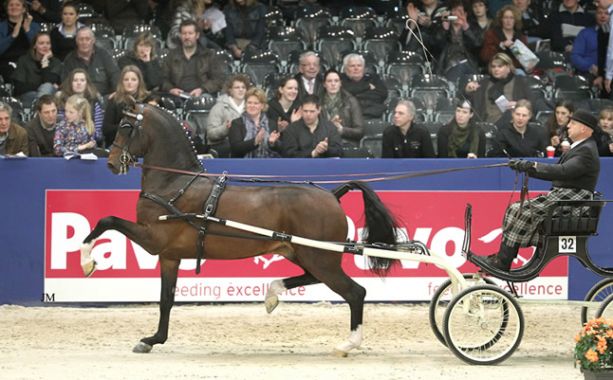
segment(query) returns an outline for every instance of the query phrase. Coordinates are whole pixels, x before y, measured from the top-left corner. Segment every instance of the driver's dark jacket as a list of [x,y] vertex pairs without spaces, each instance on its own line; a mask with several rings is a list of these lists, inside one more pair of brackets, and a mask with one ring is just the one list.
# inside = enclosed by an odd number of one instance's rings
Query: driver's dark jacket
[[571,149],[561,156],[557,164],[549,164],[538,162],[537,167],[529,172],[530,176],[541,179],[552,181],[552,187],[582,189],[593,192],[596,186],[600,169],[600,163],[596,141],[590,137]]

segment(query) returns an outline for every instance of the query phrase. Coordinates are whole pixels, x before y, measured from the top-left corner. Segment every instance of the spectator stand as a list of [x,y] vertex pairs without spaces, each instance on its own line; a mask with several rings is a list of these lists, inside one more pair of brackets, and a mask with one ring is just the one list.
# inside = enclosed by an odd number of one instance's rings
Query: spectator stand
[[240,72],[248,75],[254,85],[261,88],[264,88],[266,78],[268,75],[280,73],[280,66],[279,57],[272,51],[261,52],[245,53],[241,59],[240,66]]
[[333,67],[339,67],[342,63],[342,58],[346,53],[357,50],[358,45],[357,45],[353,31],[347,27],[331,25],[333,26],[324,26],[319,29],[318,34],[318,39],[315,45],[315,51],[318,52],[321,58]]
[[299,54],[306,50],[307,46],[305,42],[301,40],[299,33],[295,27],[287,26],[275,26],[268,29],[268,50],[274,53],[280,58],[281,72],[286,73],[289,69],[289,60],[292,54]]
[[183,110],[184,114],[183,118],[186,122],[190,129],[191,134],[198,153],[202,153],[206,150],[205,146],[206,138],[206,128],[208,116],[212,107],[216,104],[216,99],[209,94],[204,94],[198,97],[193,97],[185,101]]
[[308,49],[315,49],[315,43],[319,36],[319,31],[321,27],[332,25],[332,16],[329,11],[318,7],[302,7],[296,13],[296,17],[295,26],[303,41],[306,45]]
[[376,12],[371,7],[363,6],[349,6],[344,8],[340,11],[339,18],[340,20],[339,25],[352,30],[358,45],[360,45],[363,38],[365,38],[367,30],[372,28],[378,25]]

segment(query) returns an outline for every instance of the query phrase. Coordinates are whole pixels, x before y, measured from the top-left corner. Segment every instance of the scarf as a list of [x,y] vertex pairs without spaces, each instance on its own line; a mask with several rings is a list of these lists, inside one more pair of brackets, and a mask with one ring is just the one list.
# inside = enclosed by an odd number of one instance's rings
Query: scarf
[[341,116],[341,110],[343,107],[343,102],[342,97],[340,91],[336,94],[331,96],[327,93],[325,93],[323,101],[324,115],[329,121],[335,116]]
[[510,81],[514,79],[514,73],[511,72],[506,78],[500,78],[500,79],[492,77],[490,79],[492,85],[487,91],[487,96],[491,103],[495,103],[495,100],[499,98],[502,95],[504,95],[504,89],[505,85],[509,83]]
[[265,129],[265,135],[261,144],[255,149],[245,155],[245,158],[258,158],[279,157],[278,153],[272,151],[268,145],[269,133],[268,119],[264,113],[260,113],[260,123],[259,127],[256,126],[254,121],[244,112],[241,117],[246,129],[246,134],[243,141],[254,139],[260,129]]
[[[458,158],[458,151],[466,150],[467,144],[468,146],[467,153],[472,153],[477,154],[478,150],[479,140],[477,130],[474,126],[469,123],[465,128],[460,128],[454,119],[453,121],[451,131],[448,142],[448,157]],[[465,158],[464,156],[459,158]]]

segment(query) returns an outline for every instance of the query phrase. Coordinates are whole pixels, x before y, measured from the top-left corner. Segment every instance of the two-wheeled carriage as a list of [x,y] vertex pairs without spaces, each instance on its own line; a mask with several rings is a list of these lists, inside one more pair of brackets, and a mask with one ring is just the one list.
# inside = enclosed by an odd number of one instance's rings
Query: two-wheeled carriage
[[[598,317],[607,312],[613,312],[613,268],[605,268],[594,263],[588,251],[588,241],[591,236],[597,235],[597,228],[602,209],[609,200],[560,201],[550,210],[540,227],[540,241],[530,261],[520,268],[504,271],[491,266],[485,262],[473,260],[475,255],[470,251],[471,205],[466,206],[466,232],[463,250],[467,260],[480,267],[481,271],[468,277],[474,282],[493,282],[486,276],[491,276],[507,282],[512,293],[505,292],[509,297],[499,304],[504,321],[498,325],[479,323],[470,323],[466,320],[468,315],[463,315],[456,310],[459,303],[464,306],[488,309],[488,300],[483,295],[485,289],[492,288],[492,284],[469,287],[456,296],[450,282],[443,283],[433,297],[430,307],[430,322],[436,337],[459,357],[468,362],[482,364],[495,362],[491,349],[497,345],[504,337],[515,339],[505,357],[500,357],[498,362],[509,356],[519,345],[523,330],[523,319],[519,305],[515,299],[519,297],[513,283],[526,282],[537,278],[549,262],[561,255],[574,256],[586,268],[605,278],[590,290],[582,304],[581,317],[582,323],[591,318]],[[511,313],[517,313],[520,317],[519,333],[507,335]],[[479,346],[473,343],[471,336],[488,335],[492,338]],[[466,343],[454,332],[456,328],[468,337]],[[454,295],[450,300],[449,294]]]

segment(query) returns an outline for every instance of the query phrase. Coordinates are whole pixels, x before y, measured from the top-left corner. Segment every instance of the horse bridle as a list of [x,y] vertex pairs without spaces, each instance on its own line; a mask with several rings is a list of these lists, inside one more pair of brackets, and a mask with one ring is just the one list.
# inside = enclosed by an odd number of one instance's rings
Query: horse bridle
[[125,118],[125,117],[121,119],[119,129],[130,128],[130,131],[127,143],[122,146],[113,141],[112,146],[113,146],[121,150],[119,161],[120,166],[119,171],[119,175],[127,174],[130,166],[134,166],[138,160],[129,151],[130,144],[131,144],[136,131],[140,131],[142,128],[142,124],[144,117],[143,113],[144,107],[143,105],[139,105],[138,109],[138,113],[131,112],[127,110],[123,110],[123,114],[128,117],[134,119],[134,124]]

